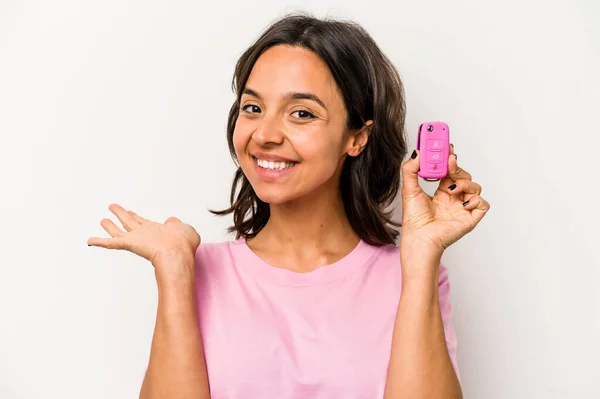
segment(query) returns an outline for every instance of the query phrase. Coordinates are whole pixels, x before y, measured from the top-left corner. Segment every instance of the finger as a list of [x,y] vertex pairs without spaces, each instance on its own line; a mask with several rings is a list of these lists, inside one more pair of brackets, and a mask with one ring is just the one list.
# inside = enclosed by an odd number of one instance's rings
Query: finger
[[125,234],[112,220],[108,219],[104,218],[106,219],[102,219],[100,223],[103,228],[108,232],[111,237],[120,237]]
[[124,241],[120,237],[116,238],[106,238],[92,237],[87,242],[88,246],[94,246],[109,249],[117,249],[121,250],[126,249]]
[[464,202],[463,205],[464,209],[471,211],[474,219],[477,224],[485,215],[490,208],[490,204],[484,199],[478,195],[473,195],[470,199]]
[[446,188],[446,192],[452,195],[463,193],[470,194],[474,194],[478,195],[481,194],[482,188],[478,183],[466,179],[462,179],[456,181],[452,184]]
[[448,161],[448,177],[454,181],[463,179],[472,180],[472,176],[465,170],[461,168],[458,164],[456,155],[450,155]]
[[148,221],[148,220],[138,215],[132,211],[128,211],[128,212],[137,223],[142,224],[143,224]]
[[448,159],[448,172],[446,176],[439,182],[438,190],[446,191],[446,188],[454,183],[455,181],[450,175],[451,170],[456,167],[457,156],[454,152],[454,146],[451,142],[450,147],[450,153]]
[[138,224],[130,214],[123,208],[117,204],[110,204],[109,209],[118,219],[125,229],[126,231],[130,231]]
[[405,162],[402,166],[402,182],[403,180],[402,189],[403,197],[405,198],[408,196],[404,195],[421,191],[418,179],[418,173],[420,165],[419,156],[419,150],[414,150],[412,154],[410,159]]

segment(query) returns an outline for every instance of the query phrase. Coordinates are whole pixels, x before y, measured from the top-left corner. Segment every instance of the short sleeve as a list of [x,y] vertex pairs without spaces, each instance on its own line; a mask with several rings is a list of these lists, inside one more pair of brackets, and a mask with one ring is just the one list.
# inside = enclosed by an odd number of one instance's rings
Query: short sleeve
[[446,342],[449,354],[457,376],[460,381],[460,377],[457,359],[457,337],[452,322],[452,305],[450,299],[450,286],[448,269],[445,265],[440,264],[439,274],[438,291],[441,313],[444,329]]

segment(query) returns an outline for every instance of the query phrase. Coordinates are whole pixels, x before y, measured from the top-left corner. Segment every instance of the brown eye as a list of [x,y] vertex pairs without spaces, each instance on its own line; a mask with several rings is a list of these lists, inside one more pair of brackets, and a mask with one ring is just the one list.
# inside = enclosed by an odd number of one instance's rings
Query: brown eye
[[298,119],[313,119],[317,117],[313,114],[305,110],[299,110],[294,112],[293,111],[292,115],[298,113]]
[[[255,113],[259,113],[260,112],[260,108],[257,106],[253,104],[248,104],[242,107],[241,106],[241,110],[245,112]],[[252,107],[251,110],[252,111],[248,111],[248,107]]]

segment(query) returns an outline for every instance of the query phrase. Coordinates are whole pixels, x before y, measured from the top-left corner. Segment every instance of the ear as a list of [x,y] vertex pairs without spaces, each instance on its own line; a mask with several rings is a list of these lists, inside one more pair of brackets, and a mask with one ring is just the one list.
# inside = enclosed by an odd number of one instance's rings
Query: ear
[[373,120],[368,120],[362,128],[355,132],[350,135],[346,152],[350,156],[358,156],[362,152],[368,141]]

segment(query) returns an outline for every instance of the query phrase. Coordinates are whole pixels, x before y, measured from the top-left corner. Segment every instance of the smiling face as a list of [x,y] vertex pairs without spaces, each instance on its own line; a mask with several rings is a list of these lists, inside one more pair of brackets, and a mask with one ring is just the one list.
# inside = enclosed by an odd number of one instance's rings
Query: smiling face
[[358,155],[367,142],[366,128],[359,133],[346,131],[347,115],[342,97],[326,64],[314,53],[303,48],[279,45],[268,49],[257,60],[246,83],[240,102],[240,109],[233,135],[234,148],[241,167],[257,195],[262,201],[272,204],[281,204],[321,190],[338,190],[340,173],[345,157]]

